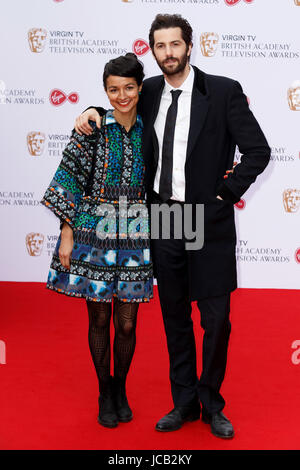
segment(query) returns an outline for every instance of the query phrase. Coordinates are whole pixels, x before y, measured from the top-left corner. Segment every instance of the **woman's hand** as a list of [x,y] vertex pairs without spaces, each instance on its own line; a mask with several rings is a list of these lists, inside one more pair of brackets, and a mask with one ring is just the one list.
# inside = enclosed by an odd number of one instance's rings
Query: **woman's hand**
[[95,108],[92,108],[87,110],[81,114],[77,117],[75,123],[75,127],[74,125],[76,132],[80,135],[84,134],[87,135],[91,135],[93,130],[91,126],[90,126],[88,122],[89,120],[94,121],[96,122],[96,126],[100,129],[102,119],[99,114],[96,110]]
[[61,241],[59,249],[59,258],[61,263],[64,268],[69,269],[70,269],[71,256],[73,248],[74,241],[73,238],[73,231],[71,227],[66,223],[64,223],[61,232]]
[[228,178],[229,173],[233,173],[234,172],[234,168],[237,164],[237,162],[235,162],[234,161],[233,166],[231,170],[227,170],[225,175],[223,177],[224,179]]

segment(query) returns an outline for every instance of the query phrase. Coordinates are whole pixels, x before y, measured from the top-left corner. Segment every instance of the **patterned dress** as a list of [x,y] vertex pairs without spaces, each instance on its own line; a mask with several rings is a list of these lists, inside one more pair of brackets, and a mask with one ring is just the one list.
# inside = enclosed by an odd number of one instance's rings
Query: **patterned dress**
[[103,118],[101,130],[94,129],[91,136],[81,136],[74,131],[69,142],[64,151],[62,160],[41,202],[58,216],[61,222],[67,222],[73,229],[74,244],[71,258],[70,271],[61,265],[58,254],[60,243],[60,236],[53,256],[47,282],[47,287],[61,293],[77,297],[83,297],[89,300],[111,302],[114,295],[124,302],[148,302],[153,296],[153,270],[150,254],[150,245],[148,213],[145,198],[144,175],[144,165],[141,144],[143,126],[139,115],[135,124],[128,133],[114,118],[113,111],[109,110]]

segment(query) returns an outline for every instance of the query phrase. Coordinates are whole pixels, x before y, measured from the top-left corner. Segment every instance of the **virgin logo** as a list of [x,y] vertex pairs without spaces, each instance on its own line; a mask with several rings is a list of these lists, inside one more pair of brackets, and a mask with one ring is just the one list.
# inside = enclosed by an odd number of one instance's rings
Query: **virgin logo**
[[240,201],[235,204],[235,206],[236,208],[241,210],[245,208],[246,204],[245,200],[244,199],[240,199]]
[[[233,6],[240,2],[242,0],[224,0],[226,4],[226,5],[231,6]],[[254,0],[244,0],[244,2],[250,4],[251,2],[252,4]]]
[[77,104],[79,100],[79,96],[77,92],[73,92],[68,95],[67,95],[62,91],[58,89],[54,89],[50,92],[49,99],[51,104],[55,106],[57,106],[62,105],[67,99],[70,103],[74,104]]
[[148,43],[144,40],[142,39],[138,39],[134,41],[133,46],[133,52],[138,56],[142,56],[146,54],[149,51],[150,47]]
[[295,253],[295,258],[296,262],[300,264],[300,248],[298,248]]

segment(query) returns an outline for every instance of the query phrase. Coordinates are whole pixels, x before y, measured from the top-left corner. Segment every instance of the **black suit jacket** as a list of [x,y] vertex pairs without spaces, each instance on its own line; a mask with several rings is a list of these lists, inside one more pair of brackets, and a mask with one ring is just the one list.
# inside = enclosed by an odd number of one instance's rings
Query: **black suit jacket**
[[[268,164],[270,157],[270,149],[261,128],[249,108],[247,100],[239,83],[226,77],[209,75],[194,67],[195,77],[192,96],[191,116],[185,168],[185,179],[186,183],[185,202],[193,204],[204,203],[204,244],[203,249],[188,251],[190,299],[195,300],[207,297],[221,295],[236,288],[237,284],[235,248],[236,236],[233,204],[237,202]],[[145,173],[147,193],[151,196],[158,158],[158,144],[154,129],[154,125],[159,108],[161,96],[164,86],[163,75],[145,79],[138,111],[144,121],[143,148],[145,163]],[[232,169],[236,145],[242,155],[240,162],[225,181],[223,177],[228,169]],[[223,201],[216,198],[217,194],[222,197]],[[101,115],[103,109],[97,108]]]

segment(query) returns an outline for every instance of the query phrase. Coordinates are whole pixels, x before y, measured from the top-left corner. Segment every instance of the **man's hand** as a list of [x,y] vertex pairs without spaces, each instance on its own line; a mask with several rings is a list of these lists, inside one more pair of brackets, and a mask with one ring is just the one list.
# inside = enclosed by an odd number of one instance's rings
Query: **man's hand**
[[228,178],[229,173],[233,173],[234,171],[234,169],[237,164],[237,162],[235,162],[234,161],[233,166],[231,170],[227,170],[225,175],[223,177],[224,179]]
[[[234,161],[233,166],[231,170],[227,170],[225,175],[223,177],[224,179],[228,178],[229,173],[233,173],[234,171],[234,169],[237,164],[237,162],[235,162]],[[223,201],[223,198],[218,195],[217,194],[216,198]]]
[[73,231],[71,227],[66,223],[64,223],[62,227],[61,234],[61,241],[59,249],[59,258],[61,263],[64,268],[69,269],[70,269],[71,255],[73,248],[74,241],[73,240]]
[[74,125],[76,132],[80,135],[84,134],[87,135],[91,135],[93,130],[91,126],[89,125],[88,121],[91,120],[96,122],[96,126],[100,129],[102,119],[98,113],[95,108],[90,108],[77,117],[75,123],[75,127]]

